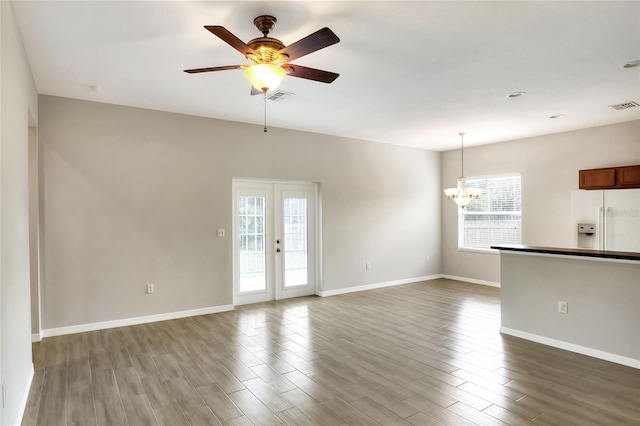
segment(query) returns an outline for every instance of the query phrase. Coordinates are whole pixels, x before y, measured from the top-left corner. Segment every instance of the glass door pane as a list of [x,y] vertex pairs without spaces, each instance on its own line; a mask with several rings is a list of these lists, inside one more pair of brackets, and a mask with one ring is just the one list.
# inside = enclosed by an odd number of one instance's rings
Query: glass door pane
[[283,201],[284,239],[284,287],[292,287],[308,284],[307,255],[308,257],[307,231],[307,202],[306,198],[287,198],[285,197]]
[[238,198],[238,223],[239,227],[238,231],[239,257],[239,289],[240,293],[266,290],[267,286],[266,271],[265,228],[265,198],[253,196],[242,196]]

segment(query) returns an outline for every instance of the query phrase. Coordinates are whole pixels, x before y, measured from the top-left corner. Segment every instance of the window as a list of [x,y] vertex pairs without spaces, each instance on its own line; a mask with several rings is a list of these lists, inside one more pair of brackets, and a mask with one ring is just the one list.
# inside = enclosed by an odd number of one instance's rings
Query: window
[[521,180],[520,175],[492,177],[465,180],[469,187],[479,187],[483,189],[482,196],[460,211],[459,220],[459,249],[480,250],[478,251],[490,250],[491,245],[504,244],[521,244]]

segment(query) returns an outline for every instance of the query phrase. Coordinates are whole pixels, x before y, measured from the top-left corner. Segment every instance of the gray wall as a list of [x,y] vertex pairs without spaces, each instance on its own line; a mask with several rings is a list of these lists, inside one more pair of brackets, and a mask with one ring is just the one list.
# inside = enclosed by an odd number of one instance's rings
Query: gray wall
[[[578,189],[578,170],[621,165],[640,164],[640,120],[623,123],[469,148],[465,148],[465,176],[471,177],[513,173],[520,173],[522,177],[523,210],[522,215],[522,244],[542,246],[571,247],[571,191]],[[447,275],[500,283],[500,255],[458,251],[457,208],[453,202],[447,201],[442,204],[442,272]],[[454,186],[460,173],[460,150],[442,152],[441,165],[443,187]]]
[[[322,198],[322,223],[323,291],[438,274],[440,270],[440,215],[441,191],[438,153],[364,141],[272,128],[265,134],[259,126],[40,95],[39,137],[42,144],[45,273],[42,291],[42,328],[47,329],[232,304],[231,182],[234,177],[268,178],[320,182]],[[155,283],[155,295],[144,294],[146,283]],[[216,238],[216,228],[227,228],[227,238]],[[372,262],[372,270],[365,270],[366,260]]]
[[22,414],[22,409],[26,399],[30,378],[33,371],[31,359],[29,244],[29,218],[28,155],[29,127],[36,125],[38,115],[36,90],[13,14],[12,3],[3,0],[0,4],[1,17],[0,80],[0,219],[0,260],[1,264],[0,281],[0,378],[5,385],[5,406],[0,415],[0,424],[5,425],[17,424]]

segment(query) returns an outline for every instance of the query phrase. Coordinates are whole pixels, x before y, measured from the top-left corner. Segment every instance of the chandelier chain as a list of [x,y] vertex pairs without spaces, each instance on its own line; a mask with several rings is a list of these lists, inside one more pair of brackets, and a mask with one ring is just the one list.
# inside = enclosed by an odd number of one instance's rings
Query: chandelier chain
[[458,134],[461,136],[461,170],[462,176],[464,179],[464,138],[465,132],[462,132]]

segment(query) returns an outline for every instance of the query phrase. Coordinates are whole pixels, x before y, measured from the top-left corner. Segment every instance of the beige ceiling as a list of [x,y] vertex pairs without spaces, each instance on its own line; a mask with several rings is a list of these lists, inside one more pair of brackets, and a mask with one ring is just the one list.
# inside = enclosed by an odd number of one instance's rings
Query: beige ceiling
[[[341,1],[192,2],[188,1],[12,1],[38,91],[45,94],[259,124],[263,118],[262,96],[249,96],[250,85],[239,70],[192,75],[184,74],[182,69],[247,63],[241,55],[202,27],[221,24],[245,42],[260,35],[251,22],[257,15],[274,14],[279,23],[271,35],[289,44],[327,25],[342,39],[340,43],[300,58],[293,63],[340,73],[340,77],[331,85],[290,77],[285,78],[279,89],[295,95],[279,102],[268,101],[268,125],[441,151],[458,148],[460,131],[466,131],[466,145],[483,144],[640,119],[640,107],[617,111],[608,106],[634,100],[640,104],[640,68],[623,68],[626,63],[640,59],[640,1],[561,2]],[[522,98],[507,98],[509,92],[526,91]],[[564,118],[548,118],[561,113]]]

